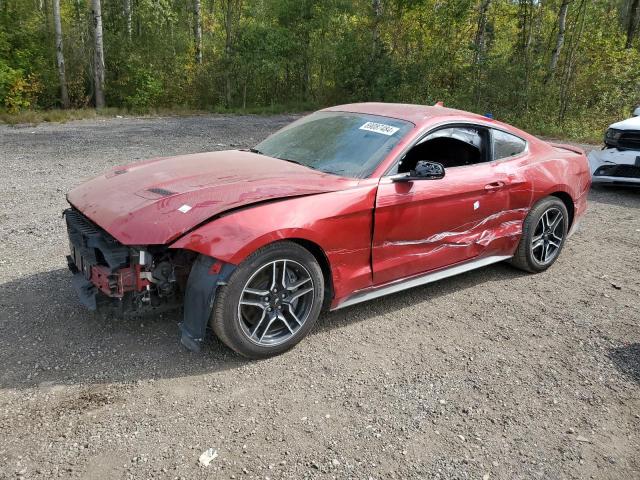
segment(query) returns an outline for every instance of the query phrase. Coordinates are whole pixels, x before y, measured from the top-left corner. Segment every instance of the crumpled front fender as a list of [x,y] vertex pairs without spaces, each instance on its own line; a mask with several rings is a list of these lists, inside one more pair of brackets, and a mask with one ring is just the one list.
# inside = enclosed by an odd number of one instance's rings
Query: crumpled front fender
[[169,248],[186,249],[236,266],[252,253],[265,245],[281,240],[306,241],[316,245],[324,254],[328,262],[334,288],[335,301],[355,290],[369,286],[372,280],[371,269],[371,244],[372,216],[377,186],[375,181],[363,182],[363,186],[358,188],[264,204],[239,210],[215,219],[184,236],[172,244]]

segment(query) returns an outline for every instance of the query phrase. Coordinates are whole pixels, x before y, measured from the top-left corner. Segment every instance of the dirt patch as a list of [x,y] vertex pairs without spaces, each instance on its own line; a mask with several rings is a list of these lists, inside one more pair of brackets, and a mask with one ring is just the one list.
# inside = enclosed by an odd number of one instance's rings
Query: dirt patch
[[[82,310],[73,294],[64,258],[67,248],[61,215],[68,189],[112,166],[152,157],[251,146],[294,116],[199,117],[96,120],[18,128],[0,126],[0,456],[0,478],[371,478],[632,479],[640,477],[640,384],[639,380],[640,308],[640,191],[619,189],[593,189],[588,214],[555,266],[541,275],[527,275],[502,264],[322,316],[315,331],[291,352],[266,361],[250,362],[235,355],[212,337],[201,355],[180,348],[175,314],[135,320],[104,320]],[[219,454],[207,469],[198,465],[198,456],[212,446]]]
[[94,387],[83,391],[78,395],[66,399],[55,406],[56,412],[60,414],[79,414],[85,412],[98,410],[106,406],[122,402],[122,398],[118,395],[108,389]]

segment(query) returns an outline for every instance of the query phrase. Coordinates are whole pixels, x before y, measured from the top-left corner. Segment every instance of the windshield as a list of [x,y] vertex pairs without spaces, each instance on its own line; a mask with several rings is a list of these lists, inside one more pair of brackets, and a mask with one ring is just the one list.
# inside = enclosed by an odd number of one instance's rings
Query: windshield
[[413,127],[412,123],[402,120],[363,114],[340,112],[317,112],[299,120],[272,135],[255,147],[254,151],[272,157],[299,163],[310,168],[337,175],[355,178],[364,178],[370,175],[384,158]]

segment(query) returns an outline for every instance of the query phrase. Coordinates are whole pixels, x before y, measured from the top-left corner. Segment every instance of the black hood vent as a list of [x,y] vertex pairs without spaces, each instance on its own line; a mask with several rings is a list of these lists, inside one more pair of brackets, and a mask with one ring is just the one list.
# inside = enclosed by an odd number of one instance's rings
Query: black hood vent
[[149,192],[162,196],[169,196],[175,194],[176,192],[161,188],[154,188],[156,187],[146,190]]

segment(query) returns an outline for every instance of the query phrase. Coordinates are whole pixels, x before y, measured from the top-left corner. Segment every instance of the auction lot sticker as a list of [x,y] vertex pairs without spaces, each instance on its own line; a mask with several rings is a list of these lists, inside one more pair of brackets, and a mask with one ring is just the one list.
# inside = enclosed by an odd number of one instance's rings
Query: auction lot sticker
[[385,135],[390,136],[396,133],[400,129],[398,128],[384,124],[372,122],[367,122],[358,129],[374,132]]

